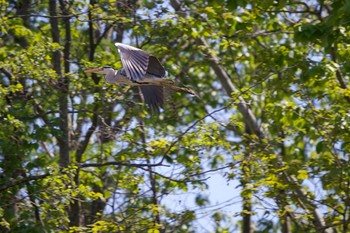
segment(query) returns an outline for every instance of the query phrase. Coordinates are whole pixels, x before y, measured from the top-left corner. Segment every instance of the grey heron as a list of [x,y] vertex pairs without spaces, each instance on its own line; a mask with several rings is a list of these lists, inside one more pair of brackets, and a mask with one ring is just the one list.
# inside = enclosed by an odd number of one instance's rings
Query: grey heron
[[119,51],[123,67],[121,70],[115,70],[109,66],[104,66],[100,68],[90,69],[85,70],[86,73],[92,73],[103,74],[106,82],[112,84],[124,84],[132,86],[139,86],[144,97],[145,102],[149,105],[151,109],[159,112],[159,108],[163,106],[164,102],[164,95],[163,91],[164,87],[174,90],[188,93],[192,95],[196,95],[193,91],[187,88],[175,86],[173,80],[165,78],[166,72],[164,68],[156,57],[138,48],[120,43],[115,43]]

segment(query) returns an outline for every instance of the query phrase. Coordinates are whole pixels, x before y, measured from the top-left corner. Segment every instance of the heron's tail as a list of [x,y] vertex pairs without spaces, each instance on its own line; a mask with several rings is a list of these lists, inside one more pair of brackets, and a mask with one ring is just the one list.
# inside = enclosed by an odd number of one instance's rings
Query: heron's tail
[[163,85],[166,87],[173,90],[177,91],[181,91],[195,96],[198,97],[198,95],[192,90],[188,88],[180,87],[172,85]]

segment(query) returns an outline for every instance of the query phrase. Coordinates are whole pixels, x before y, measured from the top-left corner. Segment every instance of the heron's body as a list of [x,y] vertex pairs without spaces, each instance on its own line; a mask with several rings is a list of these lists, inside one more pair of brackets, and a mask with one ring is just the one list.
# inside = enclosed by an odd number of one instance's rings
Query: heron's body
[[85,72],[104,74],[106,82],[112,84],[124,84],[132,86],[139,86],[146,102],[152,109],[159,111],[159,107],[163,107],[164,99],[163,91],[164,87],[171,88],[169,89],[183,91],[195,95],[194,92],[189,89],[175,86],[173,81],[165,78],[166,74],[164,67],[160,63],[158,59],[152,55],[140,49],[127,45],[119,43],[115,43],[121,56],[121,60],[123,65],[123,68],[119,70],[115,70],[109,66],[105,66],[101,68],[91,69],[85,70]]
[[131,86],[152,85],[160,86],[164,86],[174,84],[174,82],[175,81],[164,78],[162,78],[146,73],[141,80],[137,81],[133,81],[129,78],[126,75],[126,74],[123,67],[121,70],[114,70],[112,69],[106,74],[105,79],[106,82],[112,84],[123,84]]

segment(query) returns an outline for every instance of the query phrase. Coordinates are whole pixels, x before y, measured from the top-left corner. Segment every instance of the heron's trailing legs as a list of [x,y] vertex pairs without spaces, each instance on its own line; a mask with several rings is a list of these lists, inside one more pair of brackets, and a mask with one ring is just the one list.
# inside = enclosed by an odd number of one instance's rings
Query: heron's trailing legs
[[199,97],[194,91],[188,88],[180,87],[173,85],[165,85],[167,84],[163,85],[163,86],[176,91],[180,91],[193,95],[197,97]]

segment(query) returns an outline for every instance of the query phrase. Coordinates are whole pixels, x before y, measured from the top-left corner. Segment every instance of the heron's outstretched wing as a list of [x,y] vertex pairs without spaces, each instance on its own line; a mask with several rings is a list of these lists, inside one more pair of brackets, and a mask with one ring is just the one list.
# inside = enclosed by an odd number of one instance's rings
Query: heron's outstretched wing
[[139,86],[143,95],[145,102],[149,105],[152,110],[158,112],[160,111],[160,107],[163,107],[164,101],[164,92],[163,94],[164,88],[161,86],[146,85],[144,86]]
[[162,66],[157,58],[142,50],[131,46],[119,43],[114,43],[118,48],[121,58],[122,63],[127,75],[131,80],[135,81],[142,80],[147,72],[148,73],[160,77],[165,77],[165,70],[163,66]]
[[149,62],[147,70],[147,74],[148,73],[161,78],[165,77],[166,73],[165,69],[164,68],[161,64],[159,60],[155,57],[152,55],[150,55],[149,58]]

